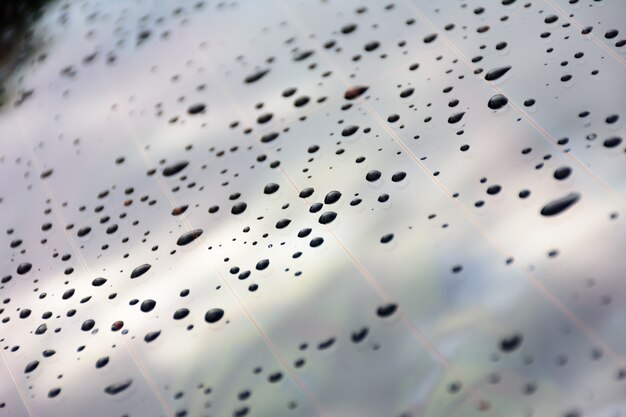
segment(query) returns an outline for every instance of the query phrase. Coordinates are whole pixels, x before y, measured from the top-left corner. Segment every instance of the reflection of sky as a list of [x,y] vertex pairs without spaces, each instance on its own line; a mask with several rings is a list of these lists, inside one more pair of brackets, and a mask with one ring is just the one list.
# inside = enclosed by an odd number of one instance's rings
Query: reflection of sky
[[[15,229],[3,241],[2,276],[13,275],[2,287],[4,302],[0,335],[3,345],[0,385],[0,416],[167,415],[232,415],[249,407],[249,415],[395,416],[548,415],[617,415],[624,412],[624,384],[615,377],[625,365],[626,340],[622,328],[626,263],[624,144],[613,150],[601,146],[604,138],[624,135],[622,120],[610,126],[604,118],[624,110],[624,52],[600,35],[618,26],[625,7],[619,2],[580,7],[544,0],[529,7],[486,3],[483,15],[447,2],[400,0],[391,11],[374,3],[359,15],[357,2],[328,3],[271,1],[197,7],[183,1],[180,14],[170,2],[59,3],[46,12],[36,28],[37,53],[47,57],[24,68],[6,83],[15,100],[20,89],[35,91],[23,104],[0,112],[1,230]],[[575,191],[582,193],[581,201],[562,214],[548,219],[538,213],[547,202]],[[490,85],[472,72],[510,64],[513,70],[502,80]],[[343,91],[356,84],[369,85],[366,97],[344,111]],[[340,201],[313,215],[308,207],[333,189],[343,192]],[[523,335],[522,346],[510,354],[499,351],[500,341],[515,334]],[[174,244],[181,234],[197,227],[205,231],[197,241],[183,248]],[[241,216],[230,215],[230,196],[238,191],[249,207]],[[191,162],[178,176],[163,177],[161,168],[182,159]],[[507,95],[510,105],[494,113],[485,103],[497,92]],[[376,308],[386,302],[398,303],[399,311],[386,320],[376,316]],[[219,323],[206,324],[203,313],[217,306],[227,313]],[[130,388],[112,397],[104,393],[105,387],[131,378]],[[241,81],[258,68],[271,68],[262,80],[248,85]],[[551,173],[564,164],[574,169],[571,178],[558,182]],[[327,227],[317,223],[318,215],[329,209],[339,213]],[[145,275],[131,281],[129,272],[144,262],[153,266]],[[597,38],[583,38],[577,26],[594,23]],[[191,117],[185,110],[195,103],[206,103],[207,113]],[[362,343],[352,343],[349,335],[366,326],[370,332]],[[141,313],[138,305],[146,298],[158,301],[154,312]],[[382,180],[372,185],[363,179],[372,168],[383,172]],[[33,271],[21,277],[14,272],[21,262],[33,262]],[[271,131],[281,132],[276,142],[261,144],[258,138]],[[172,313],[183,306],[192,312],[185,320],[173,321]],[[342,128],[353,123],[361,128],[355,136],[341,137]],[[354,33],[342,36],[338,30],[350,21],[360,25]],[[376,39],[382,44],[375,53],[364,53],[362,45]],[[85,319],[96,320],[96,333],[79,331]],[[316,51],[303,62],[293,62],[294,51]],[[301,95],[311,95],[310,104],[297,109],[292,102]],[[275,114],[270,124],[258,125],[256,118],[267,111]],[[451,127],[448,116],[465,110],[463,122]],[[229,271],[234,267],[254,272],[246,281]],[[262,194],[268,182],[281,184],[276,195]],[[182,217],[170,215],[173,206],[190,205]],[[127,334],[109,330],[116,320],[123,320]],[[149,345],[142,337],[157,329],[162,335]],[[399,91],[410,84],[417,92],[400,100]],[[26,376],[24,366],[37,358],[41,365]],[[253,270],[260,259],[271,259],[268,270]],[[494,197],[484,192],[492,183],[504,190]],[[398,170],[408,174],[400,184],[389,180]],[[337,341],[326,351],[317,346],[333,336]],[[437,41],[425,46],[421,39],[436,31]],[[311,198],[298,198],[299,190],[314,187]],[[59,74],[69,65],[77,72],[72,79]],[[108,283],[96,289],[90,282],[101,275]],[[572,84],[559,83],[564,72],[575,75]],[[309,240],[323,236],[324,245],[311,249]],[[298,89],[288,100],[280,95],[288,86]],[[150,37],[137,45],[137,34],[150,29]],[[110,363],[100,370],[93,364],[108,355]],[[31,308],[31,316],[20,320],[18,308]],[[93,231],[81,239],[75,233],[86,225]],[[291,219],[288,228],[276,230],[277,220]],[[37,336],[33,331],[45,321],[49,331]],[[296,238],[298,230],[313,228],[308,238]],[[560,17],[551,27],[543,19],[553,13]],[[476,27],[491,24],[487,34],[476,35]],[[320,46],[334,38],[341,50]],[[281,371],[281,381],[270,384],[269,375]],[[521,103],[531,96],[538,103],[529,109]],[[503,39],[509,44],[501,53],[493,47]],[[388,245],[379,242],[387,232],[395,235]],[[516,195],[524,188],[532,192],[526,201]],[[48,399],[48,390],[61,387],[59,396]],[[41,181],[40,173],[51,167],[54,174]],[[98,53],[92,64],[81,61],[94,51]],[[68,288],[76,289],[72,299],[61,299]],[[50,359],[41,357],[46,348],[57,351]],[[244,390],[252,391],[249,400],[236,398]],[[387,123],[390,114],[400,114],[400,122]],[[356,195],[364,201],[356,207],[348,204]],[[111,223],[120,226],[114,234],[105,233]],[[384,192],[391,197],[385,204],[376,200]],[[460,385],[459,393],[450,393],[450,383]],[[565,148],[553,141],[569,137]],[[441,30],[454,21],[455,30]],[[552,31],[547,41],[538,34]]]

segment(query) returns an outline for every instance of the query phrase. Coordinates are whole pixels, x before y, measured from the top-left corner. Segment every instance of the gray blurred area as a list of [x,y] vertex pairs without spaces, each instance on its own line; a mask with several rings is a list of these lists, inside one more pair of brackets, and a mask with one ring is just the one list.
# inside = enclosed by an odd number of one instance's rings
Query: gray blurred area
[[401,0],[75,1],[0,2],[0,417],[132,416],[507,417],[626,417],[626,128],[626,3],[622,0]]

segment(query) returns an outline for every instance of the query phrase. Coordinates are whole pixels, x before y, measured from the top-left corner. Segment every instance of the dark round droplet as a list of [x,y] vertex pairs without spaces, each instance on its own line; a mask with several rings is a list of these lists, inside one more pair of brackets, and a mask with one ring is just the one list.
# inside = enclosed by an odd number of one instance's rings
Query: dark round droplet
[[341,192],[333,190],[326,195],[324,199],[324,203],[327,204],[332,204],[338,201],[342,195]]
[[49,169],[44,171],[40,174],[40,178],[43,179],[47,178],[53,173],[53,169]]
[[400,172],[397,172],[392,175],[392,182],[399,182],[405,179],[406,177],[406,173],[402,171],[398,171]]
[[90,331],[95,325],[95,321],[92,319],[87,319],[82,323],[81,328],[82,331]]
[[376,170],[370,170],[366,175],[366,180],[370,182],[374,182],[380,179],[381,175],[382,175],[380,171]]
[[329,211],[322,214],[319,219],[319,223],[323,224],[327,224],[330,223],[335,220],[336,216],[337,218],[337,213],[333,212],[334,211]]
[[258,261],[256,265],[256,269],[260,271],[263,270],[264,270],[269,266],[270,262],[268,259],[265,259]]
[[522,345],[523,338],[521,334],[515,334],[501,340],[500,344],[500,348],[503,352],[508,353],[512,352],[520,347],[521,343]]
[[189,115],[195,115],[200,113],[204,113],[206,106],[207,105],[199,103],[190,106],[187,111]]
[[57,397],[60,393],[61,392],[61,388],[57,387],[49,390],[48,395],[49,398],[53,398]]
[[311,233],[312,229],[308,228],[306,228],[299,231],[297,236],[300,238],[303,238],[307,236]]
[[180,161],[176,163],[168,166],[164,168],[163,172],[163,175],[167,177],[175,175],[182,171],[182,170],[188,166],[189,162],[187,161]]
[[355,125],[351,125],[346,127],[342,130],[341,136],[342,135],[344,137],[348,137],[353,135],[354,134],[358,131],[359,127]]
[[25,262],[26,263],[21,263],[17,268],[17,272],[20,276],[21,275],[28,273],[32,268],[32,264],[31,263]]
[[97,277],[99,278],[95,278],[92,282],[92,285],[96,287],[102,286],[103,284],[107,282],[107,280],[106,279],[102,277]]
[[488,107],[493,110],[497,110],[503,108],[508,103],[508,99],[503,95],[501,94],[497,94],[495,95],[489,99],[488,103]]
[[389,233],[391,234],[386,234],[381,237],[380,242],[384,244],[389,243],[394,238],[394,234]]
[[560,167],[555,170],[553,175],[555,179],[559,180],[563,180],[569,177],[572,171],[570,167],[566,166],[562,166],[564,167]]
[[491,195],[495,195],[499,193],[501,190],[501,186],[496,184],[496,185],[489,186],[487,189],[487,194]]
[[144,337],[144,341],[147,343],[149,343],[155,340],[161,333],[161,331],[155,331],[147,333]]
[[322,245],[324,241],[325,240],[321,237],[315,237],[317,238],[313,238],[310,242],[310,247],[318,247]]
[[278,184],[274,183],[268,183],[264,188],[264,194],[272,194],[276,192],[280,188]]
[[95,367],[98,369],[99,369],[105,366],[109,363],[109,357],[107,356],[100,358],[96,361]]
[[363,341],[366,337],[368,335],[369,331],[367,327],[365,327],[361,329],[352,333],[351,335],[351,339],[353,343],[359,343]]
[[142,264],[134,269],[131,273],[130,278],[133,279],[139,277],[144,274],[151,268],[151,264]]
[[281,372],[277,372],[273,373],[268,376],[268,380],[270,383],[274,383],[279,382],[282,378],[283,376]]
[[247,206],[248,205],[244,202],[239,202],[235,204],[234,204],[231,210],[231,213],[235,215],[238,215],[242,213],[246,210]]
[[202,235],[203,231],[202,229],[196,229],[185,233],[179,237],[177,241],[177,245],[180,246],[184,246],[190,243]]
[[344,98],[348,100],[353,100],[359,97],[365,93],[368,89],[370,87],[364,86],[354,86],[346,90],[344,94]]
[[257,118],[257,122],[260,124],[264,124],[268,122],[273,118],[273,114],[271,113],[266,113],[261,115]]
[[432,33],[434,34],[430,34],[425,37],[424,38],[423,40],[425,44],[432,43],[437,37],[437,33]]
[[393,303],[388,303],[382,305],[378,307],[376,313],[379,317],[384,318],[386,318],[394,314],[397,310],[397,304]]
[[111,325],[111,330],[114,331],[118,331],[123,328],[124,324],[124,322],[120,320],[116,321]]
[[408,88],[404,90],[400,93],[400,97],[402,98],[406,98],[409,97],[414,93],[414,89],[412,88]]
[[183,319],[189,315],[190,311],[186,308],[180,308],[174,312],[173,317],[175,320],[179,320]]
[[314,192],[314,189],[312,188],[305,188],[299,193],[299,197],[302,198],[307,198],[311,196]]
[[115,395],[127,389],[132,383],[132,379],[127,379],[127,380],[107,386],[104,390],[104,392],[110,395]]
[[603,146],[607,148],[613,148],[619,146],[622,142],[622,138],[618,137],[607,138],[603,143]]
[[400,118],[401,117],[397,114],[393,114],[389,116],[388,115],[387,121],[391,123],[393,123],[397,122]]
[[263,143],[269,143],[275,140],[279,135],[279,133],[275,132],[272,132],[265,134],[261,137],[260,141]]
[[282,219],[278,221],[275,226],[278,229],[282,229],[288,226],[291,222],[291,220],[287,219]]
[[90,233],[91,229],[91,228],[87,226],[88,227],[84,227],[78,230],[77,235],[79,237],[83,237]]
[[143,301],[140,306],[140,310],[143,312],[148,312],[152,311],[155,307],[157,302],[151,299],[147,299]]
[[294,106],[297,107],[301,107],[305,105],[310,101],[310,97],[306,96],[301,96],[294,101]]
[[489,71],[487,73],[484,78],[488,81],[494,81],[500,78],[506,74],[511,68],[511,66],[505,66],[497,68],[496,68]]
[[364,46],[364,50],[368,52],[371,52],[377,49],[380,45],[381,44],[377,41],[371,41]]
[[577,202],[578,202],[581,197],[580,193],[574,192],[558,199],[556,199],[550,202],[543,207],[540,212],[542,216],[553,216],[561,213],[570,207]]
[[35,360],[27,364],[25,368],[24,373],[29,373],[33,371],[38,367],[39,363],[39,361]]
[[466,112],[460,112],[452,115],[448,118],[448,123],[453,124],[454,124],[460,121],[463,117],[465,113]]
[[24,319],[30,316],[31,312],[31,310],[29,309],[22,309],[20,312],[19,317],[22,319]]
[[224,312],[222,309],[218,308],[213,308],[209,310],[208,310],[205,315],[205,321],[209,323],[213,323],[217,322],[224,316]]

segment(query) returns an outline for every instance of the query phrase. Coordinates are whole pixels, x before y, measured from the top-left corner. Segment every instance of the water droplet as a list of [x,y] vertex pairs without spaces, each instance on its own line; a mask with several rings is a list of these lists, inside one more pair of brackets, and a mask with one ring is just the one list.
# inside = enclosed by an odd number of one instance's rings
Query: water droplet
[[127,389],[132,383],[132,379],[127,379],[127,380],[107,386],[104,390],[104,392],[110,395],[115,395]]
[[559,180],[563,180],[569,177],[572,171],[570,167],[566,166],[562,166],[564,167],[560,167],[555,170],[553,175],[555,179]]
[[247,206],[248,205],[244,202],[239,202],[235,204],[234,204],[231,210],[231,213],[235,215],[238,215],[242,213],[246,210]]
[[278,184],[274,183],[268,183],[264,188],[264,194],[272,194],[276,192],[280,188]]
[[500,78],[506,74],[512,67],[510,66],[502,66],[504,67],[499,67],[491,70],[486,73],[485,78],[488,81],[494,81]]
[[465,113],[466,112],[460,112],[452,115],[448,118],[448,123],[453,124],[454,124],[460,121],[463,117]]
[[393,241],[394,235],[390,233],[391,234],[386,234],[381,237],[380,242],[384,244],[389,243],[392,239]]
[[368,89],[370,87],[364,86],[354,86],[346,90],[344,94],[344,98],[348,100],[353,100],[359,97],[365,93]]
[[330,211],[322,214],[319,219],[319,223],[323,224],[327,224],[332,222],[333,221],[334,221],[338,214],[332,211]]
[[269,266],[270,262],[268,259],[264,259],[256,263],[256,269],[260,271],[265,269]]
[[189,107],[187,111],[189,115],[195,115],[200,113],[204,113],[206,108],[206,105],[204,104],[198,103],[200,104],[195,104]]
[[376,170],[370,170],[366,175],[366,180],[369,182],[374,182],[380,179],[381,175],[382,175],[380,171]]
[[23,275],[29,272],[32,268],[32,264],[31,264],[27,262],[20,264],[17,269],[17,273],[20,275]]
[[367,336],[369,332],[368,328],[366,327],[352,333],[351,335],[351,339],[353,343],[359,343],[363,341]]
[[142,264],[134,269],[131,273],[130,278],[133,279],[139,277],[144,274],[151,268],[151,264]]
[[222,309],[218,308],[214,308],[209,310],[208,310],[205,315],[205,321],[209,323],[214,323],[218,321],[224,316],[224,312]]
[[188,206],[189,205],[183,205],[176,207],[172,210],[171,214],[174,216],[177,216],[182,214],[187,210]]
[[185,233],[179,237],[177,241],[177,245],[180,246],[184,246],[192,242],[196,239],[202,235],[203,231],[202,229],[196,229]]
[[157,302],[151,299],[146,299],[141,303],[140,310],[143,312],[148,312],[152,311],[155,307]]
[[260,70],[252,74],[245,77],[244,82],[248,84],[253,83],[259,80],[265,76],[269,71],[269,69],[263,69],[265,70]]
[[29,373],[33,371],[38,367],[39,363],[39,361],[35,360],[27,364],[25,368],[24,373]]
[[508,103],[508,99],[503,95],[501,94],[497,94],[495,95],[489,99],[488,103],[488,107],[493,110],[497,110],[503,108]]
[[613,148],[619,146],[622,142],[622,138],[618,137],[607,138],[603,143],[603,146],[607,148]]
[[161,331],[154,331],[147,333],[144,337],[144,341],[147,343],[149,343],[153,341],[157,338],[158,338],[161,333]]
[[324,204],[333,204],[337,202],[340,198],[342,194],[339,191],[333,190],[326,195],[324,199]]
[[351,125],[346,127],[342,130],[341,136],[342,135],[344,137],[348,137],[353,135],[354,134],[358,131],[359,127],[355,125]]
[[541,210],[541,215],[546,216],[553,216],[561,213],[570,207],[577,202],[578,202],[581,196],[578,192],[573,192],[565,196],[554,200],[545,205]]
[[163,172],[163,175],[167,177],[176,175],[177,174],[187,167],[189,163],[188,161],[181,161],[174,164],[168,166],[164,168]]
[[522,343],[523,339],[522,334],[515,334],[501,340],[500,345],[500,349],[504,352],[508,353],[512,352],[520,347]]
[[102,357],[97,360],[95,366],[98,370],[99,369],[105,366],[109,363],[109,357],[107,356],[103,357]]
[[379,317],[384,318],[386,318],[394,314],[397,310],[397,304],[393,303],[388,303],[382,305],[378,307],[376,313]]
[[175,320],[179,320],[183,319],[188,316],[188,314],[191,312],[186,308],[180,308],[174,312],[173,317]]
[[95,321],[92,319],[87,319],[82,323],[81,328],[82,331],[88,331],[92,330],[95,325]]

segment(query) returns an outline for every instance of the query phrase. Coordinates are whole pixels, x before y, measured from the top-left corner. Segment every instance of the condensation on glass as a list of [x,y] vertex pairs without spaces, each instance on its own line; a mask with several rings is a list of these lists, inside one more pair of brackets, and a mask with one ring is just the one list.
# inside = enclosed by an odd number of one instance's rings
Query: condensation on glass
[[49,3],[33,27],[21,65],[2,81],[4,93],[0,116],[0,343],[0,416],[318,416],[322,417],[493,416],[617,417],[626,415],[626,144],[623,140],[626,102],[626,3],[621,0],[364,1],[338,0],[142,1],[61,1]]

